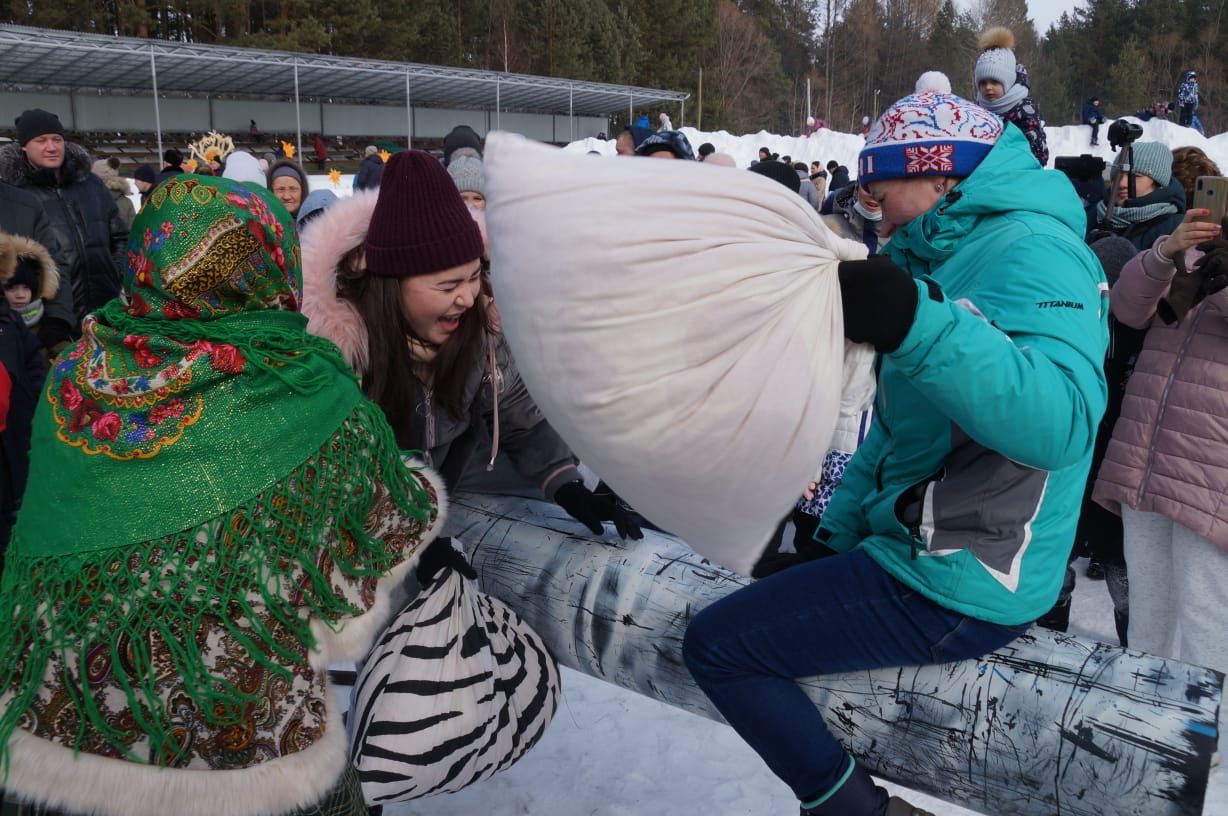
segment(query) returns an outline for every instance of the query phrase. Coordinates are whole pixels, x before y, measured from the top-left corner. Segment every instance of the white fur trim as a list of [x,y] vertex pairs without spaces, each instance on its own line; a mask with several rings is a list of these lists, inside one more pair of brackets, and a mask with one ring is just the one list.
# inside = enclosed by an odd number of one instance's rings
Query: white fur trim
[[8,747],[11,760],[5,794],[19,799],[90,816],[271,816],[310,806],[322,799],[339,780],[348,762],[347,739],[337,700],[329,687],[326,700],[327,714],[325,734],[315,744],[297,753],[241,770],[195,770],[162,768],[80,752],[18,729],[10,739]]
[[373,640],[387,624],[392,614],[400,610],[391,608],[391,598],[410,570],[415,567],[422,552],[440,534],[447,517],[447,496],[443,481],[435,471],[419,462],[409,462],[408,466],[418,468],[420,473],[434,488],[439,501],[437,518],[423,536],[421,545],[412,556],[396,566],[390,573],[378,582],[375,603],[366,613],[346,620],[336,632],[315,619],[311,622],[318,647],[311,657],[312,668],[318,671],[326,671],[330,663],[344,661],[361,661],[369,653]]
[[303,294],[302,312],[308,319],[308,329],[311,333],[328,339],[340,348],[347,362],[362,374],[368,365],[368,344],[366,328],[354,305],[337,296],[337,268],[344,255],[364,242],[378,197],[378,190],[359,191],[329,207],[302,230],[300,241],[302,254]]

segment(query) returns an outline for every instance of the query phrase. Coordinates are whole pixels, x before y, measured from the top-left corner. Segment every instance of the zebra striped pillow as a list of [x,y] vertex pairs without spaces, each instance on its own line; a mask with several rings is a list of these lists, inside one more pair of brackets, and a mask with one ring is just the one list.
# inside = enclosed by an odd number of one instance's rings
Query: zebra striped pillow
[[542,736],[556,709],[561,688],[557,664],[537,634],[503,603],[477,590],[476,584],[450,569],[442,572],[395,617],[374,647],[358,677],[353,697],[351,758],[358,771],[366,801],[373,805],[405,801],[438,793],[455,792],[515,763]]

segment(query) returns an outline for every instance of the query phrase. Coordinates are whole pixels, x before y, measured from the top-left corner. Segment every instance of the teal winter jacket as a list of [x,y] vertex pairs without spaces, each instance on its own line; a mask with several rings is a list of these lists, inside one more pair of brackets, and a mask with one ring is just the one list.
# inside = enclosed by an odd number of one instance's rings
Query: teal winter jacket
[[875,419],[871,432],[854,457],[825,514],[820,535],[838,552],[860,547],[895,578],[943,606],[978,619],[1009,625],[1031,622],[1049,610],[1057,598],[1074,535],[1098,424],[1107,402],[1103,365],[1107,342],[1107,287],[1099,262],[1082,240],[1085,222],[1081,202],[1064,174],[1037,165],[1021,132],[1010,126],[976,170],[925,213],[895,233],[885,253],[916,278],[919,297],[914,323],[898,350],[880,357]]

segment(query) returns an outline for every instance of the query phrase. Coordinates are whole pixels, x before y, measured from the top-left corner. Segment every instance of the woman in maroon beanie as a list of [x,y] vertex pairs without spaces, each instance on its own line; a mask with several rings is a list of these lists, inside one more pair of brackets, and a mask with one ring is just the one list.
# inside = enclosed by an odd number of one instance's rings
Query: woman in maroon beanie
[[598,535],[605,521],[612,521],[621,537],[641,537],[635,522],[609,496],[593,494],[583,485],[575,456],[540,413],[519,377],[482,286],[484,246],[481,232],[444,167],[428,153],[412,150],[395,153],[385,166],[381,186],[335,204],[303,230],[304,312],[309,318],[309,331],[336,342],[361,377],[364,392],[383,409],[403,450],[422,450],[450,488],[456,488],[478,449],[490,448],[489,471],[502,450],[518,472]]

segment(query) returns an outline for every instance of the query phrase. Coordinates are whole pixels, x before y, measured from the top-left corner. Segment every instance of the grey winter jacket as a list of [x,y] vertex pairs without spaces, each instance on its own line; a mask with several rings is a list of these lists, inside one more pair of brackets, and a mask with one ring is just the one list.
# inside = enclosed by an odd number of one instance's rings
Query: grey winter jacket
[[819,193],[814,184],[804,172],[799,172],[800,181],[799,194],[814,208],[817,213],[820,210],[822,203]]
[[120,177],[104,178],[103,183],[111,194],[116,204],[119,215],[126,225],[130,228],[136,214],[136,210],[129,196],[128,180]]
[[506,453],[516,470],[540,489],[551,500],[559,487],[568,482],[582,480],[575,457],[566,444],[551,427],[530,396],[520,377],[503,335],[486,335],[482,364],[471,371],[465,386],[465,403],[470,409],[465,418],[457,419],[432,402],[430,392],[426,392],[424,402],[414,408],[428,419],[421,426],[421,437],[411,440],[411,447],[427,451],[429,460],[450,487],[456,486],[467,469],[486,466],[486,462],[471,462],[476,451],[493,449]]
[[[1172,262],[1163,261],[1152,247],[1128,261],[1111,292],[1111,310],[1119,322],[1147,331],[1142,349],[1126,387],[1124,401],[1093,491],[1094,501],[1118,514],[1122,506],[1163,515],[1211,541],[1228,554],[1228,289],[1211,296],[1189,310],[1179,322],[1171,326],[1156,317],[1157,305],[1168,293],[1177,270]],[[1185,262],[1190,269],[1201,253],[1188,249]]]
[[865,245],[870,254],[877,254],[887,242],[881,238],[877,234],[877,224],[866,220],[854,207],[856,200],[856,184],[851,183],[828,197],[820,211],[822,220],[833,232],[842,237],[861,242]]
[[32,166],[16,142],[0,147],[0,179],[23,189],[38,198],[68,264],[60,269],[62,287],[71,289],[78,324],[83,317],[119,294],[129,228],[121,219],[113,196],[100,179],[92,173],[90,156],[83,147],[66,142],[64,162],[59,175]]

